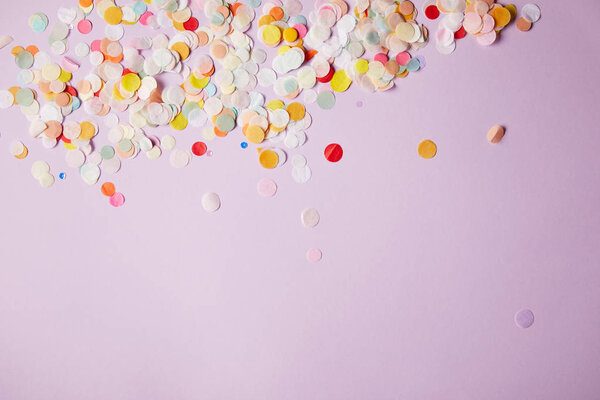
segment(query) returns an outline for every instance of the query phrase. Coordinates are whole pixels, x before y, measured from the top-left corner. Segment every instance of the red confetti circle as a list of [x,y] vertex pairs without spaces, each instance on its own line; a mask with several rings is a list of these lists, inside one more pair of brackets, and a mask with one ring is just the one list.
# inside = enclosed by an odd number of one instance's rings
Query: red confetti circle
[[440,12],[437,6],[435,5],[430,5],[425,9],[425,13],[426,17],[432,20],[434,20],[438,18],[440,14]]
[[205,154],[207,150],[207,147],[205,143],[201,142],[195,142],[192,146],[192,153],[197,156],[201,156]]
[[461,28],[457,31],[454,34],[454,38],[457,39],[461,39],[465,37],[467,33],[464,27],[462,25]]
[[199,22],[195,17],[191,17],[188,21],[184,22],[183,25],[184,29],[185,29],[189,31],[195,31],[199,26]]
[[325,149],[324,154],[326,159],[331,162],[336,162],[340,161],[343,155],[343,151],[342,147],[338,144],[334,143],[328,145]]

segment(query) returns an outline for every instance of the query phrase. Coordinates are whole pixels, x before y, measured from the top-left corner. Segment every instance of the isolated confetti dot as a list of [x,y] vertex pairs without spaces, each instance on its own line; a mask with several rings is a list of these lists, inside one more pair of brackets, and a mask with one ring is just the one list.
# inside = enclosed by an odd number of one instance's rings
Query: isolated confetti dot
[[306,255],[306,259],[310,262],[314,263],[320,261],[322,258],[322,252],[320,249],[316,248],[312,248],[307,251]]
[[342,147],[338,144],[334,143],[328,145],[325,149],[324,154],[326,159],[331,162],[336,162],[340,161],[343,155],[343,151]]
[[521,328],[528,328],[533,325],[534,321],[534,315],[532,311],[528,309],[524,309],[519,311],[515,314],[514,319],[516,325]]

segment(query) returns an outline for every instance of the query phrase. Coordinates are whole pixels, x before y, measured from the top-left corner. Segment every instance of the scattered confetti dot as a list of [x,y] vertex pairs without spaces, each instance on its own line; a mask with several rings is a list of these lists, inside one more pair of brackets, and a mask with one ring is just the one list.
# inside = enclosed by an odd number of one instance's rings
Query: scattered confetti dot
[[197,156],[201,156],[205,154],[207,151],[207,147],[205,143],[201,142],[195,142],[192,146],[192,153]]
[[64,180],[66,178],[66,174],[64,172],[60,172],[62,173],[59,173],[59,179]]
[[363,107],[364,104],[363,101],[357,101],[356,104],[357,107],[359,108]]
[[202,206],[205,211],[210,212],[214,212],[218,210],[220,208],[221,204],[220,197],[215,193],[208,193],[204,194],[201,200]]
[[519,311],[515,314],[514,319],[516,325],[521,328],[528,328],[532,326],[534,322],[534,315],[532,311],[528,309],[524,309]]
[[114,193],[115,195],[115,185],[111,182],[106,182],[102,184],[101,189],[101,193],[106,196],[111,197]]
[[435,143],[433,141],[429,140],[424,140],[419,144],[418,149],[418,153],[422,158],[426,159],[430,159],[432,158],[436,155],[437,151],[437,147]]
[[267,178],[263,178],[258,182],[257,186],[257,190],[259,194],[263,197],[271,197],[275,195],[277,191],[277,186],[276,182],[271,179]]
[[340,161],[343,155],[343,150],[342,148],[339,144],[333,143],[326,146],[324,153],[326,159],[331,162],[336,162]]
[[320,216],[317,210],[313,208],[308,208],[304,210],[303,210],[301,214],[301,220],[302,224],[306,227],[314,227],[318,224],[320,220]]
[[109,199],[110,204],[114,207],[120,207],[124,204],[125,200],[123,193],[115,192]]
[[312,248],[307,251],[306,256],[307,260],[310,262],[315,263],[321,260],[322,258],[322,252],[320,249],[316,248]]
[[495,125],[488,131],[487,136],[488,141],[492,143],[496,143],[500,142],[503,137],[505,132],[503,127],[499,125]]
[[246,142],[241,142],[241,147],[242,149],[246,149],[248,147],[248,143]]

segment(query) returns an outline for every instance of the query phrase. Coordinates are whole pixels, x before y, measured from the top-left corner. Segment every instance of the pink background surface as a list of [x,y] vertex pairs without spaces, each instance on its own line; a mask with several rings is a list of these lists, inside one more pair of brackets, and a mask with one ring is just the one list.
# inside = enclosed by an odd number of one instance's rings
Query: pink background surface
[[[310,107],[314,122],[306,145],[287,154],[306,154],[314,176],[305,186],[291,180],[291,162],[271,173],[259,167],[254,149],[240,149],[240,131],[209,143],[214,157],[195,159],[185,170],[172,169],[167,158],[126,160],[113,181],[126,197],[125,207],[112,208],[97,186],[88,187],[64,161],[64,149],[47,150],[28,136],[25,119],[16,108],[0,111],[1,224],[0,309],[0,399],[330,399],[597,399],[600,392],[597,370],[600,366],[599,174],[599,147],[598,2],[539,1],[543,18],[526,34],[511,26],[491,48],[482,48],[471,39],[461,40],[451,56],[438,55],[432,42],[424,51],[428,67],[404,80],[392,92],[370,95],[353,86],[329,112]],[[12,34],[16,44],[36,44],[47,50],[46,34],[36,35],[27,27],[27,17],[41,10],[56,22],[55,8],[76,2],[37,0],[5,3],[0,18],[1,34]],[[39,158],[49,162],[53,173],[66,172],[68,178],[46,191],[30,176],[30,165]],[[16,85],[17,69],[8,48],[1,50],[0,88]],[[218,192],[223,203],[220,211],[211,215],[201,210],[200,197],[207,191]],[[256,182],[270,176],[280,185],[276,196],[267,200],[256,195]],[[300,211],[308,206],[318,208],[322,222],[313,230],[300,225]],[[532,308],[537,320],[529,330],[516,327],[512,317],[521,308]],[[415,152],[419,142],[427,137],[438,144],[438,156],[423,161]],[[337,164],[327,163],[321,152],[331,141],[342,144],[345,157]],[[31,150],[26,160],[16,160],[7,153],[11,139],[20,138]],[[507,126],[507,135],[498,146],[487,143],[485,133],[495,123]],[[324,257],[320,263],[308,264],[304,254],[309,247],[321,247]],[[198,139],[199,131],[187,130],[176,136],[181,148]],[[88,40],[104,33],[97,24]],[[81,40],[77,32],[70,40],[71,48]],[[438,22],[425,23],[434,32]],[[169,129],[148,132],[163,135]]]

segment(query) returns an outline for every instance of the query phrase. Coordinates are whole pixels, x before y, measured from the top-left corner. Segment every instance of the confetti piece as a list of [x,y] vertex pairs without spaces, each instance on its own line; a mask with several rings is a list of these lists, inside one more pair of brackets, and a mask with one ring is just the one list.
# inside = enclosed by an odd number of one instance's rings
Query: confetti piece
[[11,36],[5,35],[0,35],[0,49],[4,48],[5,47],[13,41],[13,39]]
[[310,262],[315,263],[321,260],[322,258],[322,252],[320,249],[316,248],[312,248],[307,251],[306,255],[306,259]]
[[340,161],[343,155],[343,151],[342,147],[338,144],[334,143],[327,145],[324,151],[325,158],[329,161],[332,162],[336,162]]
[[436,155],[437,151],[437,147],[436,145],[433,141],[429,140],[424,140],[419,144],[418,148],[418,152],[421,157],[426,159],[430,159],[434,157]]
[[267,178],[263,178],[258,182],[257,186],[257,190],[259,194],[263,197],[271,197],[275,195],[277,191],[277,184],[271,179]]
[[120,207],[124,204],[125,200],[124,196],[122,193],[116,192],[109,198],[109,203],[114,207]]
[[532,311],[528,309],[524,309],[517,312],[514,317],[515,324],[519,327],[524,329],[528,328],[532,326],[534,322],[534,315]]
[[490,143],[498,143],[503,138],[504,134],[504,129],[502,126],[496,125],[491,128],[490,129],[487,134],[487,138]]
[[195,142],[192,146],[192,153],[197,156],[201,156],[205,154],[207,150],[207,147],[205,143],[201,142]]
[[115,195],[115,185],[111,182],[106,182],[102,184],[101,189],[102,194],[105,196],[111,197],[114,193]]
[[204,194],[201,201],[203,209],[208,212],[213,212],[217,211],[220,207],[221,206],[221,202],[219,196],[215,193],[208,193]]
[[308,208],[304,210],[303,210],[301,214],[301,220],[302,224],[306,227],[314,227],[318,224],[320,220],[320,216],[317,210],[313,208]]

